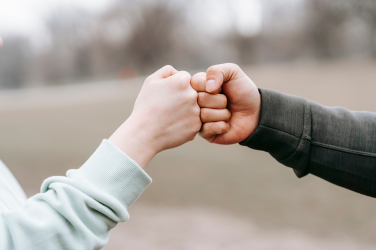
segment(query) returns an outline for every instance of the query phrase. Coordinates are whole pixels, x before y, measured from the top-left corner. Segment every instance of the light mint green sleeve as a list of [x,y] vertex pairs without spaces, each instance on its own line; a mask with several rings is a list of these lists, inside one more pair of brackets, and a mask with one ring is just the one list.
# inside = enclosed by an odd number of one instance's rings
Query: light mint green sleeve
[[100,249],[108,242],[110,230],[116,226],[118,222],[128,221],[129,217],[127,209],[141,194],[151,182],[151,178],[130,158],[108,140],[104,140],[95,152],[81,168],[67,171],[66,177],[58,176],[48,178],[43,182],[40,193],[28,199],[25,204],[16,210],[0,213],[0,250],[26,249],[31,250],[52,250],[67,249],[71,250]]

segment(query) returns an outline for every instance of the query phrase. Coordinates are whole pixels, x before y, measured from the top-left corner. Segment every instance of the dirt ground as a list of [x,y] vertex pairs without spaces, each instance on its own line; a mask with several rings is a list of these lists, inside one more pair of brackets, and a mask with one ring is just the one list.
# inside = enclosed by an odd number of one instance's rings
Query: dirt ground
[[[126,223],[121,223],[111,234],[110,244],[104,249],[312,249],[370,249],[376,245],[374,234],[376,230],[376,203],[374,199],[338,187],[313,176],[298,179],[290,169],[281,165],[266,153],[251,150],[238,145],[226,146],[212,145],[198,137],[194,141],[172,150],[160,153],[146,170],[153,179],[153,183],[130,210],[131,219]],[[91,154],[103,138],[107,138],[130,114],[135,99],[142,83],[142,78],[123,82],[107,82],[26,90],[0,91],[0,157],[14,173],[29,196],[37,193],[43,180],[52,175],[64,175],[68,169],[79,167]],[[364,60],[343,61],[302,62],[244,67],[247,73],[258,86],[300,96],[330,106],[341,106],[354,110],[364,110],[376,112],[376,62]]]
[[258,226],[250,221],[245,221],[241,218],[217,208],[191,207],[178,208],[145,206],[135,205],[132,213],[133,217],[129,222],[120,224],[117,229],[112,232],[110,243],[104,249],[131,249],[144,250],[155,249],[174,250],[178,249],[185,250],[231,250],[235,249],[280,250],[320,250],[324,249],[337,250],[352,250],[358,249],[367,250],[376,249],[370,244],[360,244],[352,239],[348,239],[345,235],[336,237],[324,238],[316,237],[296,229],[277,229],[265,228]]

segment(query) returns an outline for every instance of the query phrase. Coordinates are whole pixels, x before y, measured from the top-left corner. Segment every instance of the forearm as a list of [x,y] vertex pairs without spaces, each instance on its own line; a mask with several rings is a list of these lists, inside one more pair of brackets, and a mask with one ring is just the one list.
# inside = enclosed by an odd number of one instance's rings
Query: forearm
[[201,127],[200,109],[197,103],[197,93],[190,85],[190,77],[189,73],[177,70],[170,66],[165,66],[147,78],[137,98],[132,114],[122,126],[110,137],[109,141],[105,140],[102,144],[86,163],[79,170],[71,170],[67,172],[67,177],[51,177],[44,182],[41,189],[41,193],[29,199],[22,208],[9,212],[0,213],[0,249],[99,249],[107,243],[110,231],[117,223],[128,219],[127,209],[137,198],[151,181],[150,177],[141,169],[140,164],[144,169],[156,153],[179,146],[193,139]]
[[154,146],[152,142],[152,136],[147,133],[147,129],[143,128],[142,124],[135,119],[132,119],[132,116],[124,122],[111,136],[108,140],[121,150],[127,154],[130,158],[137,162],[138,165],[143,169],[145,169],[152,159],[158,152]]
[[376,197],[376,114],[367,112],[352,112],[342,108],[329,108],[313,102],[309,102],[302,98],[291,96],[268,90],[261,89],[262,98],[261,115],[259,125],[254,134],[241,144],[252,148],[269,152],[277,160],[283,164],[293,168],[298,177],[302,177],[310,173],[338,185],[366,195]]
[[110,231],[118,222],[125,221],[129,218],[127,209],[138,197],[151,181],[150,177],[131,159],[106,139],[97,150],[81,168],[76,170],[69,170],[66,177],[50,177],[42,184],[41,193],[30,198],[20,209],[0,214],[0,249],[89,249],[99,249],[107,243]]

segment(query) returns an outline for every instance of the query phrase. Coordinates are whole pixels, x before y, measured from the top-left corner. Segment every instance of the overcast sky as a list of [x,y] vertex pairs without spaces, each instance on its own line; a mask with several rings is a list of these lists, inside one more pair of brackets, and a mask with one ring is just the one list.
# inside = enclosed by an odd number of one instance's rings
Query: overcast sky
[[[43,35],[46,34],[43,20],[55,9],[61,7],[80,7],[89,11],[96,12],[100,12],[111,6],[114,0],[0,0],[0,36],[6,36],[10,34],[21,34],[31,38],[32,42],[43,40]],[[186,0],[180,0],[184,4],[191,4],[187,7],[192,10],[193,16],[196,21],[197,26],[213,33],[219,34],[222,32],[227,32],[231,26],[230,14],[236,13],[235,27],[244,35],[251,35],[260,31],[262,20],[262,7],[259,0],[230,0],[232,9],[228,10],[228,5],[224,5],[218,0],[202,0],[198,1]]]
[[31,35],[39,32],[44,28],[43,24],[43,20],[52,10],[60,7],[61,6],[76,6],[81,7],[90,11],[100,11],[109,6],[112,2],[112,0],[0,0],[0,35],[13,34],[20,34]]
[[[55,9],[61,7],[80,7],[89,11],[96,12],[100,12],[105,10],[116,0],[0,0],[0,36],[5,36],[9,34],[23,34],[30,37],[38,35],[44,32],[43,20]],[[185,4],[189,4],[188,9],[194,9],[193,13],[194,17],[198,23],[198,27],[204,28],[215,33],[226,32],[230,24],[230,14],[236,13],[235,27],[244,35],[252,35],[260,30],[262,23],[262,0],[202,0],[198,1],[190,0],[175,0]],[[305,0],[268,0],[267,4],[277,3],[286,5],[304,1]],[[231,10],[225,5],[220,3],[224,1],[231,4]]]

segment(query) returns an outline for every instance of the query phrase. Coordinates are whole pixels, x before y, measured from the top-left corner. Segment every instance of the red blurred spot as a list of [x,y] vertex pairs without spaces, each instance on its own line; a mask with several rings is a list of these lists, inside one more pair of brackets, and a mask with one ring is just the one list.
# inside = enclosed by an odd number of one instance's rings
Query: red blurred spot
[[123,67],[118,71],[117,76],[118,79],[124,79],[137,77],[138,75],[137,71],[132,67],[128,66],[125,66]]

